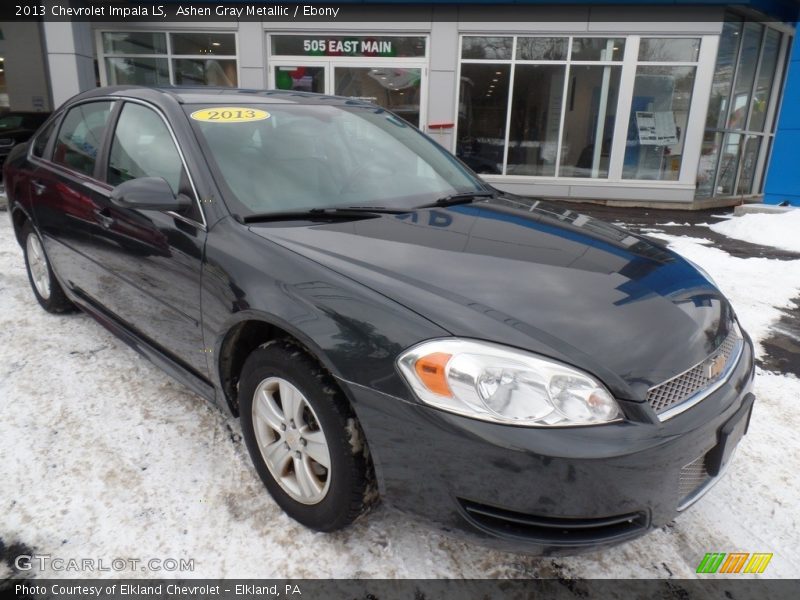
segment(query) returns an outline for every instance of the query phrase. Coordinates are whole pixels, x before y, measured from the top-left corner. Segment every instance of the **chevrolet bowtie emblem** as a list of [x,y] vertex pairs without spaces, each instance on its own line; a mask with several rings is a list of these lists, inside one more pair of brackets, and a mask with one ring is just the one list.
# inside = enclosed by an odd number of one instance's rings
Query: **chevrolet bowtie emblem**
[[711,358],[704,363],[704,373],[707,379],[715,379],[721,375],[724,370],[726,362],[726,358],[722,353],[716,356]]

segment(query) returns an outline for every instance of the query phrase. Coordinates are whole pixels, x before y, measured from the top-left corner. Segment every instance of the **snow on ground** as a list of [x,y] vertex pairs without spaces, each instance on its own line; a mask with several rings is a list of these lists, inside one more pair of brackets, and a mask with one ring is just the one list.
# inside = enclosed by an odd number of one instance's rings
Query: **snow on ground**
[[732,238],[756,244],[771,246],[790,251],[800,252],[800,208],[789,212],[779,213],[755,213],[747,214],[708,226],[712,230]]
[[[764,577],[796,577],[800,554],[796,508],[800,503],[800,454],[799,379],[759,370],[754,387],[758,397],[749,434],[744,439],[727,475],[708,495],[669,526],[622,546],[577,557],[546,559],[497,552],[449,538],[383,507],[345,531],[330,535],[312,533],[285,517],[262,488],[242,443],[239,425],[162,373],[84,315],[54,316],[43,312],[34,301],[8,220],[0,213],[0,398],[4,413],[0,423],[0,538],[6,547],[21,543],[35,552],[61,558],[193,558],[195,571],[150,573],[155,576],[212,577],[415,577],[425,578],[518,577],[691,577],[705,552],[763,551],[776,553]],[[674,247],[708,269],[732,299],[747,329],[760,338],[766,334],[774,306],[786,306],[798,290],[784,280],[799,281],[800,262],[734,259],[714,248],[676,237]],[[105,576],[140,576],[146,573],[123,571]],[[0,563],[0,579],[10,574],[9,566]],[[92,573],[66,573],[74,578]]]

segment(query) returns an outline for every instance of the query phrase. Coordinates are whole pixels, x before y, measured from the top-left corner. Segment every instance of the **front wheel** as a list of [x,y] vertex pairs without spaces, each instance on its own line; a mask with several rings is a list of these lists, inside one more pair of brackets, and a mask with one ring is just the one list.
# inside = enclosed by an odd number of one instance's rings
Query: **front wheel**
[[30,223],[26,222],[22,227],[21,233],[23,241],[23,251],[28,278],[35,296],[42,308],[51,313],[61,313],[74,311],[75,307],[65,294],[54,274],[45,253],[41,239]]
[[255,350],[248,358],[243,366],[239,389],[241,419],[244,438],[257,472],[274,499],[288,515],[309,528],[320,531],[333,531],[347,526],[368,509],[376,497],[372,472],[365,440],[351,407],[329,374],[299,347],[288,341],[279,341]]

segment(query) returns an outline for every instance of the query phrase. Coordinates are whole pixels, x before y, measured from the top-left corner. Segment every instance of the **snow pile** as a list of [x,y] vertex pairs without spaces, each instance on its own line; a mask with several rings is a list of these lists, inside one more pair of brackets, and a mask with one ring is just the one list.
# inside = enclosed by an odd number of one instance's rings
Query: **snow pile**
[[728,237],[756,244],[774,247],[789,251],[800,253],[800,209],[779,213],[757,213],[747,214],[718,223],[710,225],[710,229]]

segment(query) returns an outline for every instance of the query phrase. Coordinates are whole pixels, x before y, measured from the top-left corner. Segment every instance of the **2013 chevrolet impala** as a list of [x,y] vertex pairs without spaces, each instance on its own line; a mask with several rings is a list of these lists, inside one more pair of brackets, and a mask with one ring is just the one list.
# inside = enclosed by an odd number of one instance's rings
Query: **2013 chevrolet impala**
[[328,532],[348,525],[381,497],[393,506],[484,542],[520,552],[561,553],[624,541],[669,522],[718,481],[747,427],[752,406],[753,350],[729,303],[702,271],[663,246],[619,228],[539,201],[510,195],[490,187],[437,144],[387,110],[362,101],[303,93],[221,89],[114,87],[82,93],[62,106],[28,143],[13,150],[4,170],[10,213],[36,299],[50,313],[82,309],[200,395],[240,416],[246,445],[265,487],[287,514],[310,528]]

